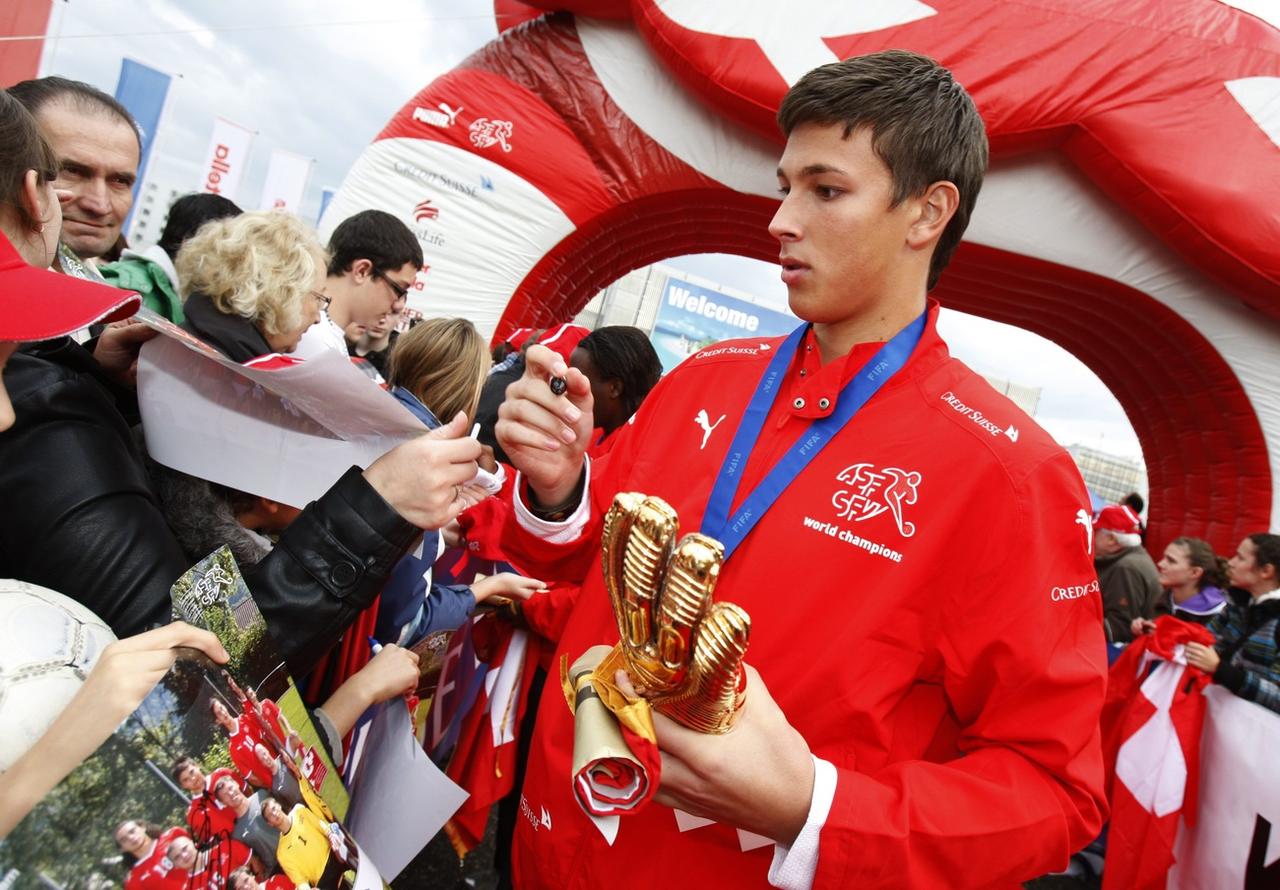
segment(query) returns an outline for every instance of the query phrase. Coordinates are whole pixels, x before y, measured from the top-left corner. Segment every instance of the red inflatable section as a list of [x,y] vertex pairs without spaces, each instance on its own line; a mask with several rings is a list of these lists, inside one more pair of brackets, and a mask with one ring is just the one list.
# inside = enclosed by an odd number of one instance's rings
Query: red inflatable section
[[[413,98],[379,137],[437,141],[503,165],[534,187],[573,224],[559,243],[540,244],[531,265],[522,266],[493,334],[496,341],[517,327],[543,327],[572,318],[598,291],[632,269],[681,254],[722,251],[775,262],[779,247],[766,231],[777,201],[731,190],[672,154],[622,112],[594,72],[571,16],[551,13],[513,28]],[[1185,85],[1153,60],[1167,58],[1141,42],[1150,58],[1129,54],[1104,78],[1093,68],[1102,62],[1056,54],[1011,61],[1006,50],[977,45],[1009,42],[1010,15],[1044,17],[1026,40],[1049,41],[1060,13],[1049,7],[975,6],[954,0],[929,21],[933,37],[917,22],[885,34],[827,41],[841,54],[896,44],[929,51],[949,62],[984,106],[998,152],[1056,147],[1153,229],[1237,283],[1255,282],[1252,305],[1280,316],[1278,230],[1279,176],[1263,183],[1255,171],[1275,168],[1276,148],[1212,99],[1213,74],[1178,101],[1155,94]],[[1025,328],[1053,340],[1089,365],[1122,403],[1146,454],[1150,484],[1149,539],[1155,547],[1182,534],[1204,537],[1226,552],[1246,534],[1270,526],[1273,483],[1263,427],[1238,377],[1207,337],[1162,302],[1114,280],[1030,257],[965,242],[934,293],[948,307]],[[720,52],[721,83],[714,86],[688,59],[660,46],[680,35],[651,21],[641,25],[673,70],[685,65],[684,79],[733,114],[763,130],[785,85],[772,68],[771,93],[754,91],[764,57],[751,69],[737,54],[758,47],[746,40],[693,41],[681,51]],[[1260,25],[1233,12],[1228,20],[1241,30],[1240,48],[1203,50],[1207,58],[1270,59]],[[1187,119],[1212,128],[1239,151],[1217,159],[1189,161]],[[517,146],[472,144],[479,117],[514,122]],[[938,23],[966,8],[982,23],[972,40],[938,33]],[[1149,31],[1173,34],[1164,54],[1193,45],[1175,21]],[[486,252],[525,233],[503,230],[498,216]],[[1222,195],[1195,197],[1216,169]],[[1184,164],[1186,192],[1172,199],[1176,165]],[[1080,47],[1072,33],[1063,31],[1062,46]],[[733,97],[724,85],[730,75],[739,78]],[[1245,170],[1252,171],[1253,189],[1244,188]],[[1138,84],[1141,66],[1152,83]],[[640,3],[654,17],[656,6]]]
[[[991,3],[986,0],[930,0],[900,12],[901,23],[864,33],[820,36],[831,60],[897,46],[928,54],[949,67],[972,94],[987,123],[994,157],[1049,147],[1061,149],[1112,198],[1194,264],[1229,285],[1245,303],[1280,319],[1280,171],[1279,147],[1232,93],[1227,84],[1249,78],[1280,78],[1280,32],[1252,16],[1213,0],[1137,0],[1127,3],[1083,4],[1073,0],[1042,0],[1036,3]],[[785,42],[765,33],[758,40],[684,27],[675,17],[694,18],[700,26],[741,33],[752,31],[750,4],[723,12],[724,25],[706,25],[707,14],[690,4],[635,0],[636,23],[652,49],[682,83],[719,111],[770,139],[779,139],[774,114],[788,86],[784,73],[798,75]],[[797,10],[793,25],[803,36],[811,23]]]
[[962,243],[933,295],[950,308],[1024,328],[1057,343],[1090,367],[1123,405],[1146,457],[1150,497],[1147,540],[1154,550],[1181,534],[1205,538],[1221,553],[1230,553],[1246,534],[1269,527],[1273,482],[1263,433],[1254,410],[1236,376],[1202,334],[1167,307],[1139,291],[1083,271],[970,243]]
[[559,2],[540,2],[536,0],[526,3],[519,0],[495,0],[494,7],[498,32],[502,33],[521,24],[538,18],[550,12],[562,11],[594,18],[628,20],[631,16],[629,0],[563,0]]
[[[483,96],[478,106],[503,110],[519,100],[523,120],[534,102],[545,109],[540,162],[516,171],[541,188],[579,228],[545,257],[515,292],[495,332],[495,341],[517,327],[571,318],[595,293],[629,270],[681,253],[708,251],[743,252],[742,243],[758,243],[763,258],[775,259],[777,251],[765,228],[775,205],[770,201],[733,192],[686,165],[638,128],[617,107],[594,75],[569,16],[553,16],[511,33],[467,59],[460,68],[429,85],[404,108],[378,138],[402,136],[449,140],[465,148],[465,128],[438,129],[413,123],[413,108],[457,99],[464,85],[469,97]],[[700,231],[706,232],[705,244],[698,244]]]
[[[555,97],[537,91],[537,81],[524,84],[503,72],[482,69],[483,60],[472,58],[466,66],[447,73],[417,94],[379,134],[378,139],[409,138],[437,141],[472,150],[470,126],[479,120],[519,120],[522,140],[537,146],[537,151],[508,152],[503,156],[504,165],[550,197],[575,224],[581,225],[616,203],[615,185],[598,166],[589,143],[584,143],[555,105]],[[451,126],[443,127],[432,124],[433,116],[423,114],[419,109],[434,109],[444,106],[456,112]]]

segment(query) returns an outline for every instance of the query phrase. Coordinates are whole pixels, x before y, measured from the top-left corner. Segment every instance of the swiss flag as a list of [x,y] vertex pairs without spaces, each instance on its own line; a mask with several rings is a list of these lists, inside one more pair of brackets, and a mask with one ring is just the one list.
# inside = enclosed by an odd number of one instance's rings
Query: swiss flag
[[1155,632],[1136,638],[1111,669],[1102,719],[1102,737],[1107,769],[1107,791],[1111,809],[1110,833],[1103,882],[1103,890],[1164,888],[1168,871],[1174,861],[1173,849],[1180,817],[1194,825],[1199,767],[1199,747],[1206,706],[1203,691],[1211,677],[1185,663],[1183,646],[1192,641],[1213,645],[1213,636],[1206,628],[1167,616],[1158,619]]
[[518,736],[533,672],[536,665],[536,647],[529,647],[529,633],[491,615],[464,626],[457,635],[467,634],[472,640],[475,661],[483,677],[483,687],[462,713],[455,748],[445,771],[447,776],[469,793],[468,799],[444,828],[459,856],[465,856],[483,837],[491,806],[512,791],[516,765]]

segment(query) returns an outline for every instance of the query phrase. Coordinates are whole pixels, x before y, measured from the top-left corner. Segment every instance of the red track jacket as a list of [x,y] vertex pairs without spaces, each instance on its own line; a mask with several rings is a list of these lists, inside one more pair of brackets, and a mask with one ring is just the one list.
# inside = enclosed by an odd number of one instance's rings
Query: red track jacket
[[[925,334],[908,362],[785,490],[721,571],[715,598],[744,606],[753,620],[747,661],[758,669],[774,698],[816,755],[836,765],[839,783],[820,840],[815,887],[987,887],[1018,882],[1062,866],[1099,831],[1105,810],[1098,724],[1107,673],[1087,494],[1072,459],[1024,414],[949,353],[937,333],[935,304]],[[590,646],[618,640],[599,565],[599,522],[617,490],[661,496],[679,511],[683,532],[695,531],[745,405],[780,339],[720,343],[687,360],[657,386],[607,457],[591,466],[592,521],[578,542],[556,547],[514,527],[504,542],[514,557],[540,578],[583,578],[584,588],[556,652],[574,660]],[[579,809],[570,790],[573,719],[560,695],[543,695],[514,845],[517,887],[765,886],[773,847],[742,852],[736,831],[719,823],[680,833],[672,810],[657,804],[622,819],[612,847]],[[866,344],[822,368],[811,332],[803,340],[745,470],[739,502],[784,452],[880,344]]]

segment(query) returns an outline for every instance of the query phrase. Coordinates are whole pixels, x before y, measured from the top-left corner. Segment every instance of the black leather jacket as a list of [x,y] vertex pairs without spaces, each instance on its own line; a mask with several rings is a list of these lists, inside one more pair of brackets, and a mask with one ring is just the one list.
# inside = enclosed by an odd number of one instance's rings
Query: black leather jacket
[[[121,638],[170,620],[169,587],[190,565],[163,518],[127,423],[129,393],[114,386],[82,347],[65,337],[21,350],[10,359],[3,376],[16,412],[16,425],[0,435],[0,576],[17,578],[65,593],[100,615]],[[244,577],[295,677],[306,672],[378,593],[392,568],[421,532],[399,516],[353,467],[285,531],[275,549]]]

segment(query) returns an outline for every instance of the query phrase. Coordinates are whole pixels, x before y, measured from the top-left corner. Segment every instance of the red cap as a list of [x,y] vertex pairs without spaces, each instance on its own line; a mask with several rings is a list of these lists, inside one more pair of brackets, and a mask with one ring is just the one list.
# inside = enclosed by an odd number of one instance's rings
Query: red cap
[[41,341],[68,334],[94,323],[121,320],[134,315],[141,306],[141,298],[135,293],[29,265],[0,232],[0,341]]
[[591,333],[587,328],[569,323],[565,323],[546,330],[538,341],[539,345],[547,347],[560,355],[565,361],[569,362],[573,351],[581,340]]
[[1125,534],[1139,534],[1141,530],[1140,518],[1129,507],[1121,505],[1109,505],[1101,510],[1093,522],[1093,528]]

